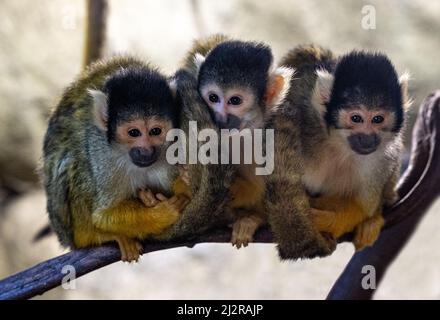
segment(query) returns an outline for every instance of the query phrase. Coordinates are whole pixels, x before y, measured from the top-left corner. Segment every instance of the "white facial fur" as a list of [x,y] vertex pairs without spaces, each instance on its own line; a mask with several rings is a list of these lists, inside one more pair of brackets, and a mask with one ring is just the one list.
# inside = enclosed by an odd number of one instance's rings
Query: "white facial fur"
[[[246,127],[246,123],[252,122],[261,110],[256,105],[256,98],[254,94],[250,89],[241,87],[232,88],[224,90],[215,83],[211,83],[203,86],[200,91],[201,94],[205,102],[215,114],[216,118],[226,120],[228,114],[233,115],[242,120],[240,129]],[[240,104],[234,104],[234,99],[239,100]],[[211,101],[213,96],[217,97],[215,101]]]

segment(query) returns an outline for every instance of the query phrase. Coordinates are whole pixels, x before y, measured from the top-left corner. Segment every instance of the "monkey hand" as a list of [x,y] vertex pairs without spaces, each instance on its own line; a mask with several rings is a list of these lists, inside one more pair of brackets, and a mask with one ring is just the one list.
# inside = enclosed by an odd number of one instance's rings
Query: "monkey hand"
[[365,247],[373,245],[379,236],[382,228],[385,222],[385,221],[381,214],[377,214],[370,218],[369,218],[357,226],[355,230],[355,234],[354,238],[353,243],[357,251],[364,249]]
[[139,198],[145,206],[150,207],[154,207],[161,203],[168,205],[170,207],[179,213],[181,213],[186,206],[189,202],[189,198],[182,194],[178,194],[173,196],[169,198],[160,193],[155,195],[148,189],[143,189],[138,192]]
[[146,207],[151,208],[157,205],[160,201],[158,200],[150,189],[142,189],[138,191],[138,197],[141,201]]

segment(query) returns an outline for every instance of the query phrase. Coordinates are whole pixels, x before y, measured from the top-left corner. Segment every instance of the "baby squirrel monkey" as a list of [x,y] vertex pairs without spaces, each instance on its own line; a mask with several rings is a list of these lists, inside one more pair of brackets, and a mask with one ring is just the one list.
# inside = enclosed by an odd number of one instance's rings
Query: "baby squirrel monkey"
[[122,57],[94,64],[84,72],[80,78],[66,89],[58,105],[51,116],[44,141],[44,162],[43,166],[44,184],[47,195],[47,208],[52,226],[62,245],[79,248],[101,244],[110,241],[118,241],[122,261],[138,260],[141,248],[138,239],[161,233],[175,222],[189,200],[183,195],[171,196],[174,182],[178,174],[176,168],[168,164],[165,158],[165,150],[168,144],[165,138],[168,131],[176,125],[178,112],[172,89],[164,76],[144,62],[128,57]]
[[[220,129],[235,129],[239,130],[248,129],[263,129],[266,119],[283,100],[288,90],[293,71],[289,68],[282,67],[274,69],[271,49],[263,43],[236,41],[230,39],[222,35],[216,35],[196,41],[184,61],[185,68],[190,71],[197,77],[199,93],[205,102],[215,122]],[[233,212],[234,219],[231,243],[239,248],[247,245],[251,241],[256,230],[267,221],[263,203],[265,191],[264,178],[255,174],[255,163],[238,165],[236,176],[230,188],[231,198],[229,205]]]
[[384,54],[353,51],[337,60],[329,50],[311,46],[294,48],[282,61],[281,66],[296,68],[298,79],[292,82],[292,89],[288,101],[293,107],[301,109],[303,125],[301,137],[304,161],[304,174],[302,180],[311,198],[312,214],[315,227],[322,232],[330,233],[335,239],[348,232],[354,231],[353,243],[358,251],[373,244],[378,237],[384,222],[382,215],[383,206],[390,206],[398,200],[395,186],[399,176],[401,154],[403,149],[402,136],[406,107],[410,104],[407,92],[407,76],[398,77],[394,67]]

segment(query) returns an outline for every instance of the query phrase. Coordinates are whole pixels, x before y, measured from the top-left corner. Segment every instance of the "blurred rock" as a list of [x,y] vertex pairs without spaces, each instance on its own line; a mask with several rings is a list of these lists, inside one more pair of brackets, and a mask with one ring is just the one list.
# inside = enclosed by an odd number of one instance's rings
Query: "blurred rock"
[[48,0],[38,1],[26,0],[22,1],[1,1],[0,6],[0,77],[0,186],[20,193],[37,183],[38,179],[36,168],[41,155],[42,140],[46,125],[46,118],[61,91],[72,79],[80,69],[82,38],[83,7],[81,2],[65,0],[54,2]]

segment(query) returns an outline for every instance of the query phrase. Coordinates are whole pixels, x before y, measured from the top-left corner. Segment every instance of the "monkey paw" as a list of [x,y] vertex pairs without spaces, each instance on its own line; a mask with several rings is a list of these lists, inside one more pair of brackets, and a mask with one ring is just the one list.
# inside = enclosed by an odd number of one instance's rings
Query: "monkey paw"
[[183,211],[189,202],[189,198],[182,194],[175,195],[170,198],[167,198],[161,194],[156,194],[157,198],[161,201],[165,202],[175,210],[179,213]]
[[138,192],[139,198],[146,207],[153,207],[157,205],[162,202],[166,203],[173,209],[178,212],[181,212],[186,206],[189,202],[189,198],[182,194],[178,194],[169,198],[160,193],[155,195],[148,189],[143,189]]
[[142,189],[138,191],[138,197],[141,201],[146,207],[153,207],[157,205],[160,201],[155,197],[151,190],[147,189]]
[[123,236],[117,236],[115,239],[117,242],[119,246],[121,253],[121,260],[125,262],[138,262],[140,255],[142,252],[142,246],[137,240]]
[[248,216],[237,219],[234,223],[232,227],[232,235],[231,242],[234,247],[234,244],[238,250],[242,247],[247,247],[250,241],[252,242],[254,234],[262,223],[262,218],[255,216]]
[[376,215],[366,220],[356,227],[353,243],[357,251],[364,249],[365,247],[373,245],[379,236],[382,228],[385,222],[382,215]]

